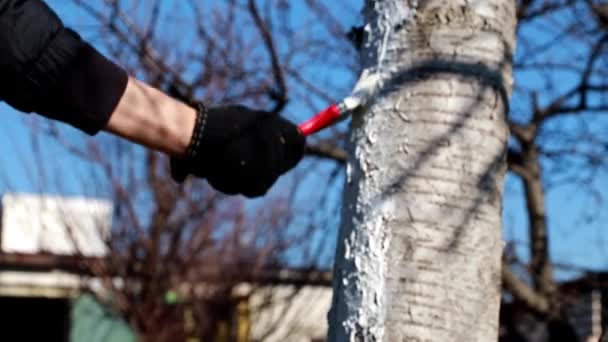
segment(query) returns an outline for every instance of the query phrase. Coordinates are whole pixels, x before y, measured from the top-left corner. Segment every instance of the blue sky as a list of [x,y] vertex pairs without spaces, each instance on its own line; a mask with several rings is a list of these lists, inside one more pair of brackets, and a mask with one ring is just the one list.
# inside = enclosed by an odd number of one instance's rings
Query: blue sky
[[[96,189],[87,189],[82,182],[92,171],[90,166],[79,161],[49,139],[39,134],[32,134],[32,130],[44,130],[47,124],[44,119],[34,115],[22,115],[1,102],[0,107],[0,162],[3,167],[0,173],[0,191],[47,192],[74,195],[85,194],[104,195]],[[608,210],[601,211],[601,206],[594,211],[600,213],[593,221],[584,220],[584,213],[595,205],[594,198],[577,186],[564,186],[550,191],[547,200],[547,210],[549,218],[551,242],[551,253],[557,262],[577,265],[597,269],[606,269],[608,265],[608,236],[604,233],[608,219]],[[516,177],[508,176],[505,191],[504,230],[506,239],[520,241],[517,252],[526,257],[527,223],[524,207],[521,182]],[[71,6],[67,0],[46,1],[57,11],[67,24],[75,28],[95,44],[95,28],[89,25],[89,21]],[[89,138],[68,127],[62,127],[61,131],[77,143],[85,143]],[[539,79],[534,75],[521,73],[516,76],[518,84],[538,83]],[[335,78],[337,83],[346,82],[345,76],[338,72],[334,73],[319,69],[316,73]],[[307,107],[296,101],[289,106],[289,112],[310,112]],[[598,188],[608,189],[608,178],[604,172],[596,180]],[[356,13],[341,18],[345,24],[357,21]],[[568,75],[557,75],[558,83],[568,85]],[[37,180],[37,171],[45,171],[44,182]],[[42,168],[35,154],[36,145],[41,152]],[[300,3],[296,0],[293,4],[296,14]],[[361,1],[353,1],[353,8],[359,8]],[[327,5],[337,13],[340,9],[333,5]],[[539,39],[546,37],[546,33],[538,33]],[[104,139],[103,134],[93,139]],[[338,221],[332,221],[330,225],[335,225]],[[311,68],[315,71],[315,64]],[[332,198],[339,198],[338,194]]]

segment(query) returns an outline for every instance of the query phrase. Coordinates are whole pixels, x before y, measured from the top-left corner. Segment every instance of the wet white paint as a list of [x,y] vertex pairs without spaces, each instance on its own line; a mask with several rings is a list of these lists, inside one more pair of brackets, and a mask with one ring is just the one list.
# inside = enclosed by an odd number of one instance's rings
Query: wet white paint
[[379,72],[372,72],[368,69],[365,69],[361,74],[351,94],[342,101],[346,109],[350,111],[354,110],[361,106],[363,106],[373,97],[381,82],[381,77]]
[[[389,191],[395,184],[396,174],[408,169],[418,154],[425,153],[423,147],[429,137],[439,136],[445,125],[423,122],[414,107],[419,106],[434,115],[444,115],[433,105],[440,104],[443,111],[460,116],[460,109],[468,107],[471,96],[454,96],[452,87],[461,87],[463,93],[477,94],[477,89],[460,82],[456,85],[440,80],[410,87],[400,87],[399,92],[380,93],[394,73],[416,57],[408,48],[410,43],[429,53],[439,52],[456,57],[463,52],[452,44],[450,27],[443,22],[436,25],[442,32],[437,33],[432,29],[425,31],[429,45],[423,45],[418,30],[427,18],[431,23],[435,18],[450,20],[449,15],[461,15],[461,6],[469,6],[467,15],[479,19],[476,15],[494,12],[505,4],[498,0],[432,0],[425,3],[425,9],[417,14],[418,2],[411,0],[367,0],[364,12],[366,36],[361,53],[362,73],[351,95],[342,102],[350,110],[356,109],[351,137],[344,206],[336,259],[334,295],[330,317],[329,342],[408,340],[394,338],[406,335],[395,322],[408,315],[413,321],[437,312],[416,303],[408,303],[407,308],[395,308],[387,287],[397,296],[404,296],[403,288],[394,285],[396,276],[415,279],[419,268],[410,255],[410,264],[395,266],[398,259],[394,253],[404,253],[411,249],[422,261],[431,260],[448,267],[428,274],[434,280],[473,274],[479,278],[473,283],[459,284],[461,292],[445,291],[436,295],[438,309],[447,302],[466,303],[460,298],[454,298],[455,292],[460,296],[476,283],[487,292],[479,291],[481,299],[500,298],[490,293],[499,287],[488,272],[476,272],[476,258],[497,255],[496,235],[484,228],[499,226],[500,215],[494,215],[487,225],[471,225],[467,231],[479,233],[481,238],[477,246],[482,253],[468,255],[470,262],[445,260],[456,255],[437,250],[435,242],[442,247],[444,240],[440,229],[426,224],[441,217],[441,228],[462,224],[465,212],[439,205],[448,186],[458,186],[453,195],[462,195],[459,191],[475,192],[475,188],[466,188],[469,181],[455,184],[432,178],[436,173],[461,175],[465,180],[474,180],[478,170],[467,160],[468,154],[456,155],[447,148],[431,158],[440,168],[429,163],[423,167],[428,176],[409,180],[408,188],[431,189],[430,193],[411,195],[422,201],[407,198],[404,188],[398,188],[395,196]],[[483,121],[487,113],[498,114],[502,109],[480,108],[479,120],[471,120],[471,125],[485,125],[493,133],[474,138],[481,133],[466,127],[467,137],[458,135],[446,142],[465,147],[478,140],[490,145],[481,157],[493,160],[490,150],[502,151],[502,145],[497,147],[496,137],[502,135],[503,129],[494,122]],[[422,333],[412,328],[408,336],[425,336],[419,340],[466,341],[494,341],[495,327],[483,326],[476,335],[484,338],[467,339],[469,325],[454,320],[446,326],[458,326],[463,333],[457,336],[431,329]],[[488,61],[486,46],[491,46],[499,57],[504,44],[499,46],[484,31],[472,26],[474,41],[463,43],[463,48],[481,48],[476,56],[482,61]],[[484,305],[474,308],[483,314],[469,317],[485,317],[484,313],[497,314],[497,301],[489,305],[484,301],[474,301]],[[417,225],[407,223],[408,232],[398,231],[399,224],[415,221]],[[429,6],[441,16],[426,18]],[[427,248],[410,247],[409,242],[427,243]],[[434,101],[415,97],[424,90]],[[453,163],[465,165],[467,173],[457,170]],[[410,124],[421,127],[420,133],[407,129]],[[423,281],[410,286],[425,287]],[[479,168],[487,169],[487,163],[480,163]],[[398,234],[409,234],[406,240]],[[499,213],[494,206],[490,213]],[[498,265],[499,258],[491,259]],[[473,325],[478,320],[468,319]]]
[[[357,196],[356,208],[346,208],[345,212],[364,213],[363,217],[355,218],[350,214],[345,214],[342,219],[352,221],[343,225],[341,248],[344,254],[344,261],[340,268],[340,291],[333,296],[343,296],[338,301],[334,298],[330,320],[341,325],[330,327],[329,341],[383,341],[385,332],[384,327],[386,316],[386,282],[387,254],[390,244],[390,236],[385,228],[397,209],[394,200],[390,198],[381,198],[373,186],[361,186],[362,193]],[[364,13],[369,23],[365,26],[366,38],[361,55],[363,69],[351,94],[341,102],[350,111],[365,106],[374,100],[385,79],[391,76],[390,71],[384,68],[384,61],[387,51],[397,44],[402,45],[404,40],[394,38],[394,33],[401,27],[407,26],[407,21],[414,17],[416,1],[388,0],[367,1]],[[356,161],[373,160],[371,147],[378,141],[380,132],[369,128],[360,133],[365,137],[352,139],[358,140],[365,139],[366,145],[352,141],[353,146],[358,146],[347,166],[347,187],[353,180],[361,182],[363,178],[375,183],[375,177],[384,177],[380,172],[374,176],[370,174],[375,168],[364,163],[355,165]],[[371,110],[364,115],[375,115]]]

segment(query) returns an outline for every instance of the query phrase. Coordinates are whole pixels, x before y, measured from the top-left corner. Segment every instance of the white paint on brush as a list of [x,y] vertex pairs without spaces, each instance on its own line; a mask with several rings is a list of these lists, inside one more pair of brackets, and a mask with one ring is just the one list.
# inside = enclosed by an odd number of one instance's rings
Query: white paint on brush
[[[352,111],[367,104],[375,95],[382,85],[382,81],[388,78],[389,72],[383,68],[383,63],[390,44],[390,39],[396,28],[401,26],[413,17],[417,3],[415,0],[410,6],[404,1],[383,1],[375,1],[374,4],[376,11],[383,14],[379,16],[374,30],[368,22],[364,29],[368,36],[366,49],[374,44],[378,45],[373,49],[377,59],[375,63],[363,69],[350,95],[343,100],[342,104],[347,111]],[[382,38],[379,45],[374,39],[374,31],[380,31]]]
[[361,74],[359,79],[350,95],[343,100],[342,102],[347,110],[350,111],[354,110],[361,106],[365,105],[374,94],[376,90],[381,82],[381,76],[379,72],[372,72],[368,69],[365,69]]

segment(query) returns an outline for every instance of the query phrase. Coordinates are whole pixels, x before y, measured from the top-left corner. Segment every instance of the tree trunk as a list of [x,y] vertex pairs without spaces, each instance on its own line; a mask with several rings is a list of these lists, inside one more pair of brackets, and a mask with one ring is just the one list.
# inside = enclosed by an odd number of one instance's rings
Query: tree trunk
[[334,296],[330,316],[329,341],[497,341],[500,295],[500,269],[503,246],[501,232],[501,215],[506,146],[508,135],[505,118],[512,86],[511,64],[515,41],[515,0],[367,0],[364,8],[365,36],[361,52],[363,75],[380,75],[382,80],[373,99],[362,112],[353,116],[343,211],[334,273]]

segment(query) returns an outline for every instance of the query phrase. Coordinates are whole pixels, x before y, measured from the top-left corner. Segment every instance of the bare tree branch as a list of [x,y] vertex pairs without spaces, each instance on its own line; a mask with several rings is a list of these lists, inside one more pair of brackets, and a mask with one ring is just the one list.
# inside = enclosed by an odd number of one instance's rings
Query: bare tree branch
[[546,315],[548,313],[550,306],[548,300],[540,294],[536,292],[530,287],[516,276],[510,268],[510,265],[503,263],[502,272],[502,279],[504,288],[514,296],[515,298],[523,303],[535,312],[542,315]]
[[279,113],[284,107],[288,101],[287,92],[287,87],[275,44],[268,28],[260,16],[259,11],[254,0],[248,0],[248,7],[253,18],[256,26],[261,35],[271,59],[272,69],[276,84],[277,89],[270,89],[269,94],[276,103],[275,107],[273,110],[274,113]]
[[322,141],[314,145],[308,145],[306,149],[306,154],[310,156],[314,156],[319,158],[323,158],[330,159],[337,162],[341,164],[345,163],[347,159],[347,154],[345,150],[336,146],[334,143],[327,141]]

